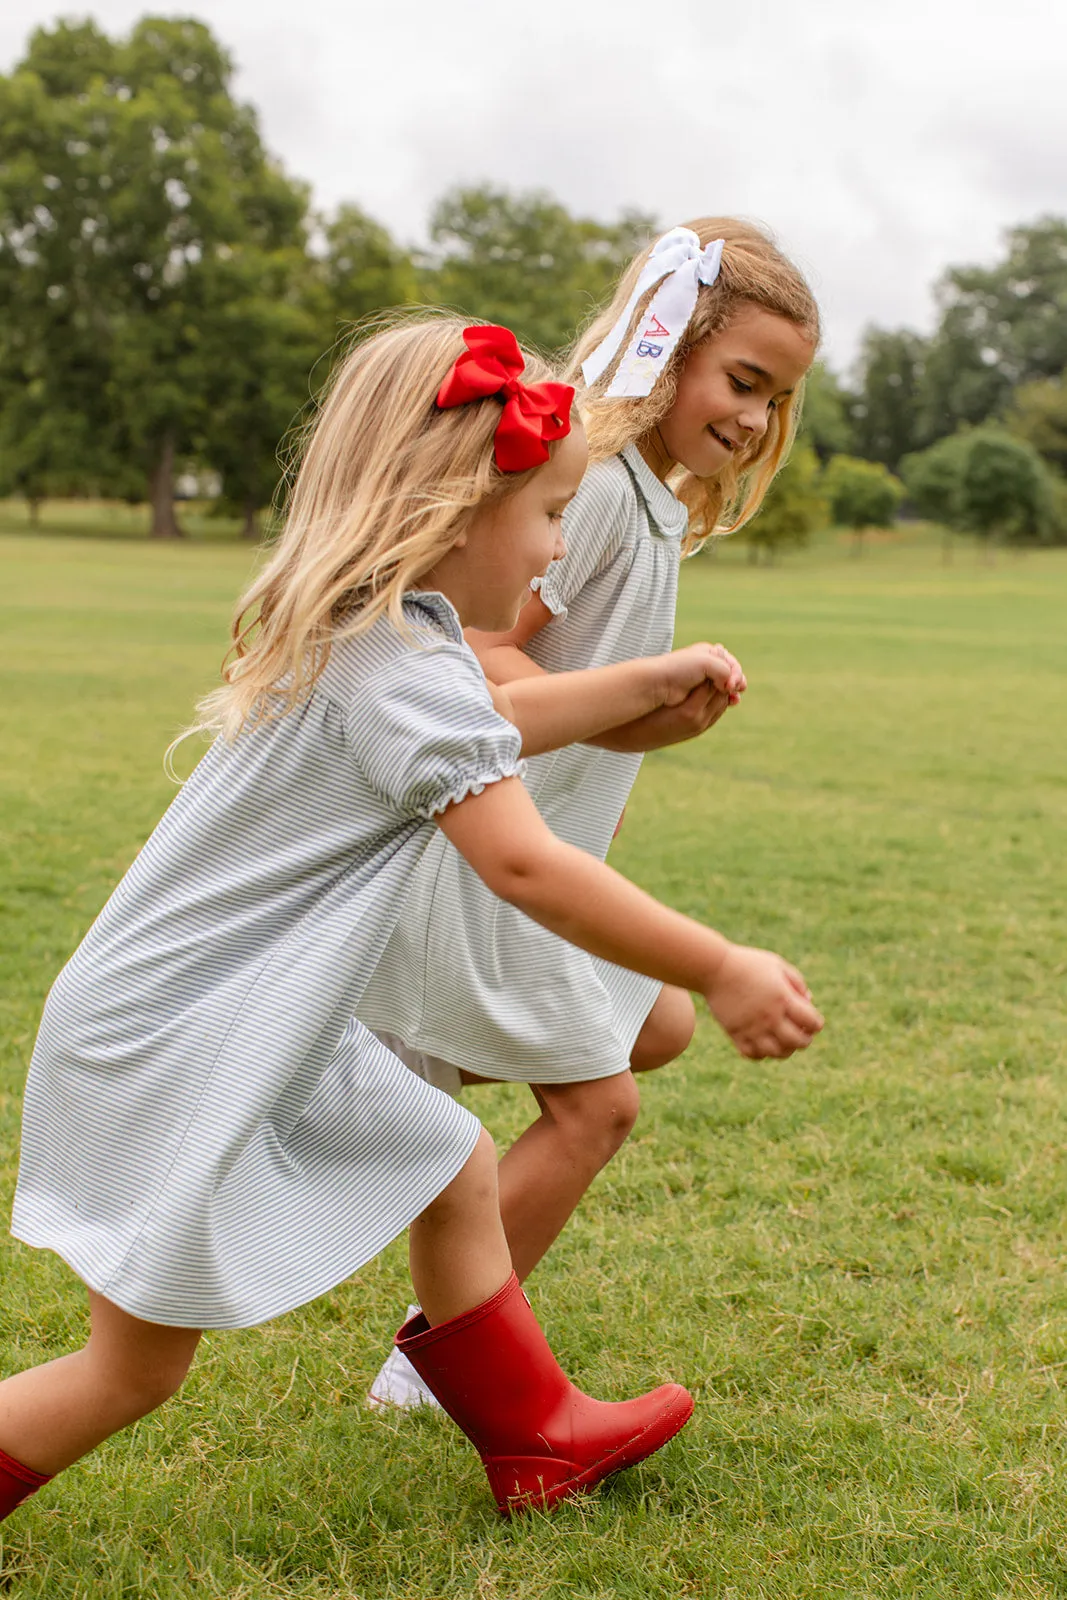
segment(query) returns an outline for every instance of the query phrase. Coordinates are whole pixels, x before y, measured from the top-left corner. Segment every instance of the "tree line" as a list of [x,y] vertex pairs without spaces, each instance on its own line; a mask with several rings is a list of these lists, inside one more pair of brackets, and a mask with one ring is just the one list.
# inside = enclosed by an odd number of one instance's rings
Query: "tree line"
[[[153,535],[176,537],[175,478],[193,468],[251,533],[278,480],[277,448],[328,373],[329,353],[352,325],[383,307],[416,303],[449,306],[514,327],[520,338],[549,352],[562,348],[610,291],[621,268],[658,227],[656,218],[634,211],[607,223],[573,215],[550,195],[469,186],[448,192],[432,210],[425,249],[407,249],[354,203],[323,214],[312,206],[308,186],[286,173],[264,147],[255,111],[233,97],[233,62],[205,23],[147,16],[124,37],[111,38],[92,22],[61,22],[32,34],[24,57],[0,88],[0,494],[101,496],[149,502]],[[1063,480],[1067,459],[1067,221],[1050,218],[1014,230],[996,268],[951,268],[939,287],[939,322],[932,336],[870,328],[848,378],[817,365],[807,388],[801,444],[749,532],[756,549],[800,539],[827,514],[856,528],[890,519],[904,496],[918,514],[974,531],[1034,542],[1067,539]]]
[[808,444],[827,466],[826,491],[834,519],[857,528],[865,496],[872,504],[881,492],[881,517],[888,520],[902,500],[920,516],[989,541],[995,538],[1018,544],[1067,543],[1067,218],[1047,217],[1009,231],[1003,258],[990,267],[964,266],[949,268],[936,287],[937,323],[928,338],[908,329],[867,328],[850,381],[817,368],[805,402]]

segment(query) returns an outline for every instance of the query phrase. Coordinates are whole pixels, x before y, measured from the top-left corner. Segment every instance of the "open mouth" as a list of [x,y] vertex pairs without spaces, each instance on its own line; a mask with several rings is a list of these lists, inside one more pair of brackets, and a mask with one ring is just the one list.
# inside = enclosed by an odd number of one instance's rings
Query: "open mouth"
[[706,430],[725,448],[732,453],[736,448],[735,444],[716,430],[716,429],[709,424]]

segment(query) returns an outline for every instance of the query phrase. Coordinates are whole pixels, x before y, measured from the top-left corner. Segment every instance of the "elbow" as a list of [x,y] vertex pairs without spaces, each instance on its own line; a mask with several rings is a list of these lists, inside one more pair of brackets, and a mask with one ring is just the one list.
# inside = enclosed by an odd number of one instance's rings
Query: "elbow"
[[480,874],[489,888],[501,899],[521,910],[526,911],[541,907],[545,887],[559,871],[555,860],[559,843],[549,836],[546,840],[529,841],[525,839],[507,842],[495,853],[491,862],[483,860],[480,864]]

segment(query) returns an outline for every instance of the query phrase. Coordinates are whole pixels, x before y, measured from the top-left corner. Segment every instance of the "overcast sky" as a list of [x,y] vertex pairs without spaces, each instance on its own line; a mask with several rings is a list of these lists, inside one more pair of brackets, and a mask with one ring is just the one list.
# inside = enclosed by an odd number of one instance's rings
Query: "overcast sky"
[[1004,228],[1049,212],[1067,214],[1067,4],[1054,0],[757,0],[727,5],[721,0],[549,0],[301,0],[214,0],[175,8],[108,0],[85,6],[15,0],[0,13],[0,71],[14,66],[34,25],[89,11],[108,32],[121,33],[143,12],[194,14],[209,23],[237,61],[237,94],[257,105],[267,143],[292,173],[311,181],[319,204],[355,200],[408,243],[421,239],[432,201],[452,184],[487,180],[508,188],[544,187],[573,210],[609,220],[626,206],[651,211],[667,226],[703,213],[737,213],[767,223],[808,273],[824,307],[830,363],[846,368],[863,325],[930,327],[932,283],[947,264],[995,259]]

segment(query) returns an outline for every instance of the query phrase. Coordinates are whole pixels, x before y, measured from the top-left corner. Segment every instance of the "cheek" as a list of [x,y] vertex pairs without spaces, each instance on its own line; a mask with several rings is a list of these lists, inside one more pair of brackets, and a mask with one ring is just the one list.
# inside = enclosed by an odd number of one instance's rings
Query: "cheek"
[[552,558],[556,541],[555,526],[545,518],[537,518],[533,523],[517,530],[510,551],[508,566],[511,573],[524,582],[543,571]]
[[685,398],[683,403],[675,405],[661,430],[666,445],[677,458],[679,449],[684,452],[691,448],[697,437],[702,434],[709,415],[706,405],[701,404],[698,394],[692,393]]
[[695,383],[680,392],[673,411],[681,427],[702,429],[709,419],[722,412],[725,401],[722,385],[709,378]]

